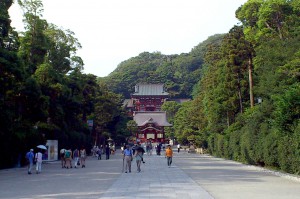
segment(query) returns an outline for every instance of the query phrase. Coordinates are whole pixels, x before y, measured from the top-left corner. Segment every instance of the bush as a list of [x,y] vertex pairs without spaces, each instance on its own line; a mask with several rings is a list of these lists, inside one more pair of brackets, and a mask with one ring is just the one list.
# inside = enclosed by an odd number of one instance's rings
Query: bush
[[229,133],[228,150],[228,155],[229,159],[231,159],[237,161],[241,161],[241,155],[240,150],[241,152],[240,145],[241,133],[238,131],[234,131]]
[[286,172],[290,173],[299,174],[300,172],[300,136],[297,130],[294,134],[290,135],[285,135],[284,137],[280,138],[280,140],[278,144],[278,160],[280,169]]
[[263,159],[266,166],[273,167],[278,167],[278,143],[280,139],[279,133],[274,130],[270,133],[263,138],[262,137],[260,145],[262,146],[263,154]]

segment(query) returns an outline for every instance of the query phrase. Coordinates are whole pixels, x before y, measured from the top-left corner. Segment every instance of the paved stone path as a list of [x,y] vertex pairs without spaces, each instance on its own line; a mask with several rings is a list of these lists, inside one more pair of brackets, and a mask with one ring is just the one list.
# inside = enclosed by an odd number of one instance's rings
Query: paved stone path
[[[111,187],[101,198],[105,199],[122,198],[126,199],[133,198],[143,198],[147,199],[154,198],[166,198],[164,199],[172,198],[197,199],[201,198],[206,199],[212,199],[213,197],[209,194],[193,180],[179,168],[176,166],[167,167],[167,160],[162,156],[158,156],[154,155],[152,156],[145,157],[147,162],[142,166],[142,170],[140,173],[136,172],[136,167],[137,166],[133,165],[132,173],[123,173],[115,183]],[[135,161],[132,162],[135,164]]]
[[174,153],[173,163],[171,168],[167,167],[166,159],[162,156],[145,156],[146,163],[142,165],[142,172],[137,174],[135,162],[133,160],[132,173],[122,173],[122,157],[119,149],[116,154],[111,156],[110,160],[97,160],[91,156],[87,160],[86,168],[68,169],[62,169],[59,162],[43,163],[42,174],[36,174],[28,175],[25,168],[21,168],[0,170],[0,198],[11,199],[77,199],[81,198],[86,199],[107,198],[116,199],[139,198],[143,199],[162,198],[173,198],[188,199],[192,198],[209,199],[213,198],[218,199],[296,199],[300,199],[300,179],[296,176],[276,175],[272,172],[234,162],[212,157],[206,155],[190,154],[183,151],[179,153]]

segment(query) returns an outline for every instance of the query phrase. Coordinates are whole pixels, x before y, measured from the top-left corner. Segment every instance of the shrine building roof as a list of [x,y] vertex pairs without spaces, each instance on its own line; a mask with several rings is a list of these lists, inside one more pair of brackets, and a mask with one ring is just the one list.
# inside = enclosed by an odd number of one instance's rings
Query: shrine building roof
[[167,96],[170,94],[164,90],[164,84],[144,84],[140,83],[142,84],[137,84],[135,87],[135,92],[131,95],[134,96],[141,96],[139,95],[146,96]]
[[167,120],[166,112],[164,111],[136,111],[134,115],[134,120],[137,124],[139,126],[143,126],[149,123],[152,123],[159,126],[173,126]]

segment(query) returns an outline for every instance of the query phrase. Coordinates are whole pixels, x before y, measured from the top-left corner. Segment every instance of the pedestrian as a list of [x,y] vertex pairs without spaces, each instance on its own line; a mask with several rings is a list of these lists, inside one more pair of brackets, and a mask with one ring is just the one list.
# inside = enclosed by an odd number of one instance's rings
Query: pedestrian
[[80,151],[80,163],[82,166],[82,168],[85,168],[86,152],[86,151],[84,147],[82,147]]
[[172,163],[173,152],[170,145],[168,145],[166,151],[165,152],[165,156],[167,159],[167,163],[170,168]]
[[145,152],[145,150],[140,146],[142,145],[138,144],[135,151],[135,155],[137,167],[137,172],[141,172],[141,167],[140,169],[141,165],[141,161],[142,162],[144,163],[143,159],[143,155]]
[[121,153],[124,154],[124,150],[126,149],[126,144],[124,143],[121,147]]
[[102,154],[105,154],[105,149],[102,144],[100,147]]
[[147,141],[146,148],[147,155],[150,155],[150,143],[148,142]]
[[79,162],[80,165],[79,160],[79,151],[76,147],[73,153],[74,167],[75,168],[77,168]]
[[108,145],[106,145],[105,150],[106,156],[106,160],[108,160],[110,155],[110,149]]
[[178,142],[177,148],[179,154],[181,147],[181,146]]
[[161,155],[161,143],[159,143],[156,148],[157,155]]
[[26,158],[28,165],[28,174],[32,174],[32,170],[34,159],[34,155],[33,151],[35,150],[31,149],[30,150],[30,151],[26,153]]
[[65,151],[65,157],[64,155],[65,161],[65,166],[67,169],[72,168],[71,161],[72,163],[72,150],[70,149]]
[[151,140],[149,145],[150,151],[150,155],[152,155],[153,147],[152,142],[151,144]]
[[61,149],[60,151],[60,155],[61,163],[62,168],[65,168],[65,163],[66,165],[65,159],[64,155],[65,157],[65,152],[66,150],[65,149]]
[[137,147],[136,143],[132,148],[132,153],[135,154],[135,148]]
[[39,151],[35,154],[36,168],[36,174],[37,174],[41,173],[42,167],[42,156],[43,156],[41,152]]
[[133,159],[133,155],[132,151],[129,147],[129,145],[126,145],[126,149],[124,150],[123,161],[124,162],[125,160],[125,173],[129,172],[130,174],[131,172],[131,162]]
[[101,160],[101,156],[102,152],[101,146],[100,148],[97,148],[97,152],[98,160]]
[[98,160],[99,160],[99,156],[98,153],[99,147],[97,145],[95,149],[94,148],[95,152],[96,155],[95,155]]

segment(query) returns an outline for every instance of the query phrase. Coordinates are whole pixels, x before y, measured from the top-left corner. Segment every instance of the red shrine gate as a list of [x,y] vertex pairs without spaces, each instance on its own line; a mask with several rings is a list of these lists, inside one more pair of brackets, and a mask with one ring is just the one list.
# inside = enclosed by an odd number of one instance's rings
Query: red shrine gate
[[146,142],[147,140],[151,140],[154,142],[165,142],[165,136],[164,127],[172,126],[167,120],[166,111],[161,111],[161,107],[163,103],[168,97],[168,93],[164,91],[164,84],[137,84],[135,87],[135,92],[131,96],[131,102],[132,106],[126,106],[131,108],[131,112],[133,116],[133,120],[137,123],[138,127],[138,131],[136,133],[136,139],[138,139],[142,142]]

